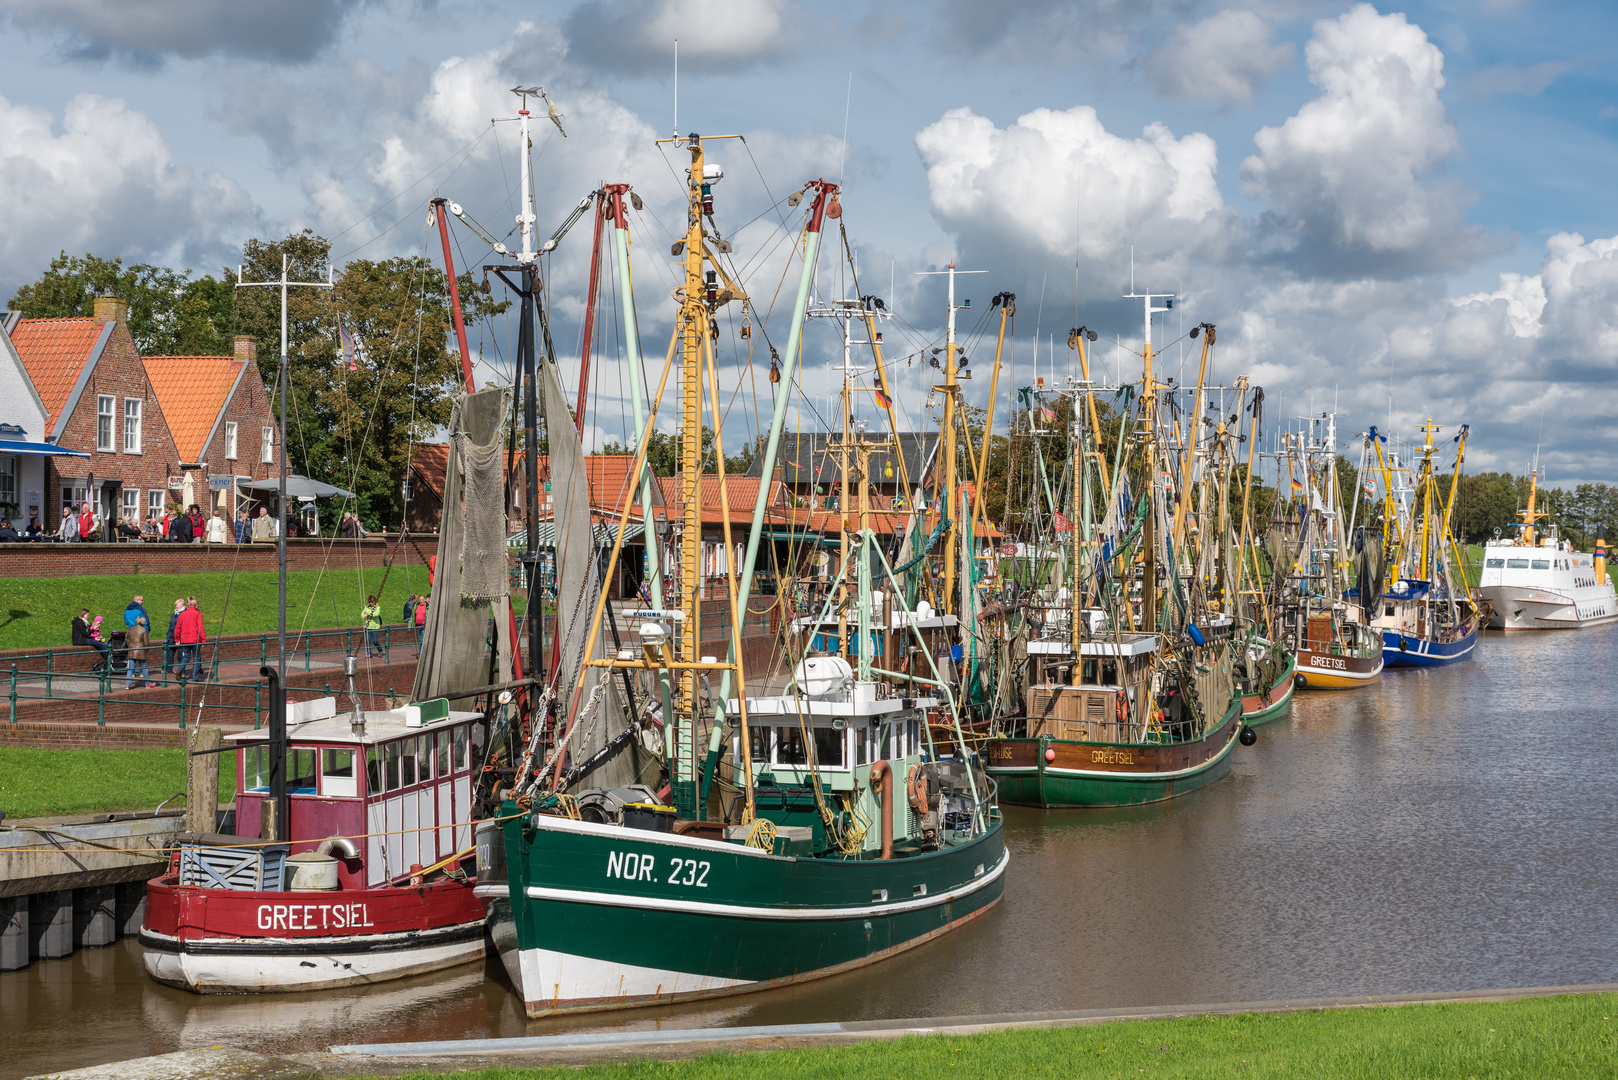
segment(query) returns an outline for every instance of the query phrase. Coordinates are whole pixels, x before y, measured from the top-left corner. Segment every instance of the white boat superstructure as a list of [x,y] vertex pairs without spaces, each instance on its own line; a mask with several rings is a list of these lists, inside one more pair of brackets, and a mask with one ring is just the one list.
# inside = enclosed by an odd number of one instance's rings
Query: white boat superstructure
[[1479,594],[1492,607],[1488,625],[1496,629],[1578,629],[1618,622],[1618,596],[1605,570],[1603,544],[1599,541],[1596,555],[1575,551],[1571,542],[1557,538],[1554,526],[1536,531],[1547,533],[1531,544],[1509,539],[1490,540],[1486,545]]

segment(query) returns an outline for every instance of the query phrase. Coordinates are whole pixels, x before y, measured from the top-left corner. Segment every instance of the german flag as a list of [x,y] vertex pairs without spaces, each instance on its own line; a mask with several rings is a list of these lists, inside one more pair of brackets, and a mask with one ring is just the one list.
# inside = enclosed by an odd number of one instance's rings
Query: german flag
[[873,389],[877,403],[884,409],[891,409],[892,405],[891,398],[883,391],[880,381],[872,387]]

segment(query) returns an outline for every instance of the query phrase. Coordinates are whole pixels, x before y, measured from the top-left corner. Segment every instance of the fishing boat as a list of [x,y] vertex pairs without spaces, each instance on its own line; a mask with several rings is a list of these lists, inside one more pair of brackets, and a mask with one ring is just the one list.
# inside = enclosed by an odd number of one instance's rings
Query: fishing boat
[[[1470,658],[1476,645],[1479,623],[1477,608],[1466,580],[1450,525],[1468,429],[1464,424],[1455,438],[1457,455],[1447,498],[1439,493],[1434,463],[1437,450],[1432,437],[1440,428],[1430,420],[1424,426],[1425,438],[1411,499],[1397,502],[1395,556],[1391,563],[1397,574],[1373,611],[1372,626],[1382,634],[1385,663],[1391,668],[1443,666]],[[1391,474],[1384,474],[1384,484],[1391,484]]]
[[1352,563],[1357,555],[1350,537],[1358,538],[1362,579],[1373,572],[1375,561],[1365,546],[1363,531],[1356,528],[1361,499],[1357,498],[1346,515],[1339,490],[1335,412],[1307,418],[1308,430],[1283,434],[1284,448],[1280,460],[1288,476],[1287,485],[1293,493],[1292,516],[1287,522],[1296,538],[1288,543],[1277,529],[1274,562],[1291,571],[1276,574],[1280,588],[1276,604],[1276,621],[1296,653],[1295,683],[1300,690],[1354,690],[1379,681],[1385,664],[1382,634],[1370,624],[1375,610],[1362,603],[1354,587]]
[[1538,467],[1531,474],[1526,508],[1512,527],[1521,530],[1515,537],[1496,535],[1487,541],[1477,594],[1488,609],[1487,627],[1504,630],[1547,629],[1582,629],[1618,622],[1618,597],[1607,573],[1604,531],[1598,533],[1593,554],[1576,550],[1571,542],[1560,538],[1556,525],[1538,525],[1547,514],[1536,510]]
[[[749,685],[736,611],[746,609],[765,525],[769,484],[760,484],[740,566],[724,559],[722,588],[730,615],[728,639],[703,639],[700,479],[706,436],[712,437],[726,549],[733,551],[715,354],[716,311],[732,302],[748,305],[713,219],[713,189],[724,173],[707,155],[714,140],[693,134],[671,140],[688,153],[689,229],[674,251],[684,259],[675,334],[658,388],[650,395],[631,474],[640,476],[668,377],[679,359],[682,495],[673,587],[680,603],[633,612],[627,637],[614,648],[598,651],[607,599],[580,606],[563,590],[558,599],[558,632],[582,650],[562,663],[557,723],[537,722],[496,819],[478,827],[479,893],[491,903],[493,941],[530,1017],[678,1002],[790,984],[857,967],[923,944],[986,911],[1002,894],[1007,857],[991,783],[972,759],[942,760],[929,746],[927,714],[954,711],[953,689],[933,668],[905,673],[879,667],[873,647],[857,646],[854,657],[789,655],[789,682],[776,693]],[[573,731],[596,722],[607,678],[622,675],[655,683],[669,772],[667,784],[584,787],[561,783]],[[874,641],[873,586],[894,595],[895,581],[872,529],[856,530],[815,626],[825,625],[836,602],[851,629],[843,643]],[[803,213],[801,276],[779,377],[785,388],[793,385],[823,226],[842,214],[837,185],[816,179],[788,200]],[[778,396],[763,450],[762,477],[772,476],[788,407]],[[618,527],[605,562],[609,581],[621,557],[625,529]],[[630,518],[632,491],[617,520]]]
[[[1243,721],[1244,697],[1235,676],[1238,622],[1208,602],[1209,591],[1190,587],[1193,580],[1240,586],[1226,579],[1231,548],[1224,512],[1203,518],[1190,507],[1224,506],[1230,478],[1201,440],[1203,393],[1216,328],[1204,323],[1198,383],[1178,455],[1172,450],[1158,398],[1167,387],[1153,376],[1153,315],[1172,309],[1171,296],[1140,296],[1145,310],[1144,368],[1136,413],[1118,445],[1110,475],[1097,448],[1101,428],[1090,392],[1089,409],[1074,408],[1076,481],[1072,488],[1074,531],[1069,650],[1053,664],[1043,657],[1026,697],[1026,711],[987,745],[988,767],[1004,802],[1045,807],[1103,807],[1157,802],[1195,790],[1227,773],[1235,745],[1256,738]],[[1147,489],[1132,499],[1125,451],[1133,450]],[[1074,332],[1086,381],[1085,334]],[[1220,423],[1215,440],[1231,435]]]
[[333,697],[293,705],[286,758],[286,829],[265,828],[277,815],[270,782],[274,754],[267,728],[225,736],[237,760],[236,835],[182,834],[165,873],[148,884],[143,925],[138,938],[146,971],[155,981],[199,993],[220,994],[322,990],[375,983],[478,961],[485,955],[485,907],[469,874],[474,766],[471,730],[480,713],[450,710],[444,699],[383,711],[359,709],[339,715]]

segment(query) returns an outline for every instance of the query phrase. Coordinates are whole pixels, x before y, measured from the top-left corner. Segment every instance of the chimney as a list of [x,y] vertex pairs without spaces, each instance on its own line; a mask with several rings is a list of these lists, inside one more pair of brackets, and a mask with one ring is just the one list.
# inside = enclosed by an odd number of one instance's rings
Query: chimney
[[256,342],[254,338],[246,336],[237,336],[234,340],[234,355],[237,360],[244,360],[250,363],[256,363]]
[[94,301],[94,319],[99,324],[113,322],[127,325],[128,303],[116,297],[97,297]]

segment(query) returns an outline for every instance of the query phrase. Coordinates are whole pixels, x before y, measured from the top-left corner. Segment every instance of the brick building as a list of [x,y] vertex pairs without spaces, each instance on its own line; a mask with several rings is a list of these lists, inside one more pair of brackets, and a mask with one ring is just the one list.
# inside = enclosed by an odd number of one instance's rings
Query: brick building
[[45,410],[48,442],[90,455],[86,458],[46,458],[43,481],[47,529],[57,528],[65,507],[87,501],[97,505],[105,521],[121,516],[145,517],[179,495],[169,491],[170,478],[179,475],[180,456],[127,324],[127,303],[113,298],[97,298],[92,318],[21,319],[9,335]]
[[144,366],[174,440],[182,471],[193,471],[195,502],[221,512],[229,520],[251,500],[235,488],[238,480],[259,480],[278,475],[276,427],[268,394],[256,362],[256,344],[250,337],[237,337],[234,356],[165,356],[144,358]]

